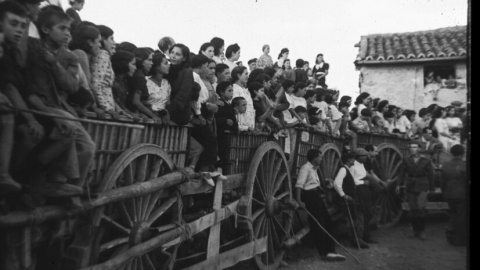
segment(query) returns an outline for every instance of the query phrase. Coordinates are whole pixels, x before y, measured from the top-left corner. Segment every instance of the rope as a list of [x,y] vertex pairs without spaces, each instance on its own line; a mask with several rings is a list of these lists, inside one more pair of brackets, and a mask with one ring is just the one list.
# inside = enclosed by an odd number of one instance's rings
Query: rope
[[360,264],[361,264],[360,260],[355,256],[346,248],[342,245],[326,230],[318,221],[306,208],[301,208],[304,209],[307,213],[316,223],[333,241],[343,249],[350,255]]

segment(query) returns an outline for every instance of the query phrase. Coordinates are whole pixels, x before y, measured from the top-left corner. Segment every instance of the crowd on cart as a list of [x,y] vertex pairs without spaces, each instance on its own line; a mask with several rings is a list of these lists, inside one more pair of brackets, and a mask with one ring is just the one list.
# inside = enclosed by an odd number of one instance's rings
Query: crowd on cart
[[[175,41],[172,37],[161,37],[156,48],[138,47],[132,42],[115,43],[113,28],[82,20],[78,13],[83,8],[84,0],[70,0],[71,7],[66,11],[55,5],[40,6],[43,0],[7,0],[0,3],[0,184],[1,196],[18,193],[25,188],[43,193],[53,197],[67,197],[83,195],[96,146],[83,126],[74,119],[94,115],[99,119],[154,123],[160,125],[187,125],[192,126],[188,166],[200,172],[210,172],[212,176],[220,174],[225,150],[225,132],[269,133],[277,137],[295,137],[295,128],[301,127],[351,141],[352,148],[344,151],[357,151],[356,142],[358,133],[369,133],[421,140],[427,145],[426,152],[441,147],[446,150],[465,141],[466,110],[458,101],[445,108],[433,104],[418,111],[404,109],[363,91],[355,98],[340,95],[339,91],[328,87],[329,64],[325,62],[323,54],[318,54],[312,64],[302,59],[290,60],[288,48],[282,49],[275,62],[270,55],[270,45],[263,45],[261,56],[248,61],[245,67],[240,60],[241,48],[239,44],[226,45],[222,38],[215,37],[203,44],[198,51]],[[207,177],[207,182],[214,185],[213,181]]]

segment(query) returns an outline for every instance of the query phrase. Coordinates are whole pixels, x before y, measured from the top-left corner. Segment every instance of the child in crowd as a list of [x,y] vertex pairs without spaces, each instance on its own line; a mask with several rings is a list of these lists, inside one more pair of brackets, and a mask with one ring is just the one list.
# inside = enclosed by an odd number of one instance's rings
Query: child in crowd
[[372,127],[371,132],[375,134],[382,134],[382,135],[386,134],[385,127],[384,128],[385,122],[383,119],[378,116],[374,116],[372,119]]
[[354,126],[356,126],[358,130],[356,131],[359,132],[370,132],[371,128],[370,127],[371,123],[370,125],[372,114],[372,113],[369,109],[365,108],[361,111],[361,113],[359,117],[358,117],[352,122]]
[[129,80],[133,75],[136,70],[136,61],[135,56],[131,53],[124,51],[119,51],[112,56],[111,60],[113,69],[115,73],[115,78],[112,86],[112,90],[115,102],[119,106],[119,110],[126,116],[136,121],[140,121],[140,116],[137,114],[132,112],[133,108],[132,103],[131,104],[133,94],[130,88]]
[[349,127],[356,128],[352,123],[351,118],[349,111],[350,104],[346,101],[341,101],[338,105],[339,112],[343,114],[342,116],[340,128],[340,136],[351,140],[352,144],[352,150],[355,150],[357,147],[357,134],[353,131]]
[[66,14],[72,19],[72,27],[78,26],[77,25],[81,22],[82,22],[80,15],[77,13],[83,9],[85,2],[85,0],[69,0],[69,3],[71,7],[66,10]]
[[308,86],[307,85],[307,89],[305,93],[304,98],[306,101],[307,106],[307,110],[313,107],[314,102],[316,101],[316,95],[315,91],[311,90],[308,90]]
[[241,97],[234,97],[232,101],[232,105],[235,112],[235,116],[238,124],[238,127],[239,131],[251,131],[255,128],[250,125],[249,121],[246,116],[247,104],[247,102],[245,98]]
[[150,78],[148,78],[146,84],[148,92],[148,96],[147,103],[152,112],[156,117],[151,118],[157,123],[170,124],[170,116],[167,110],[166,111],[166,106],[170,103],[171,87],[169,82],[163,77],[168,74],[170,69],[170,64],[165,55],[161,53],[157,53],[153,55],[152,60],[153,64],[150,70]]
[[322,112],[319,108],[315,107],[310,107],[312,108],[308,109],[308,114],[310,123],[314,129],[314,130],[325,133],[328,132],[327,124],[325,120],[326,119],[322,119]]

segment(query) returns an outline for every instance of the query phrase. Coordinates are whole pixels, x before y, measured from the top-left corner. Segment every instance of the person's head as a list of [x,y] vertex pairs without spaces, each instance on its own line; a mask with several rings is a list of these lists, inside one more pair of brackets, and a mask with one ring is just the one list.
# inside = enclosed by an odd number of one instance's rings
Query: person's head
[[307,161],[313,164],[314,165],[320,165],[322,160],[322,155],[319,149],[310,149],[307,153]]
[[115,51],[116,49],[116,44],[114,38],[114,32],[110,27],[103,25],[98,25],[97,28],[100,32],[102,39],[101,44],[102,42],[102,48],[108,52],[109,52],[111,56]]
[[202,44],[202,47],[201,45],[198,55],[202,54],[211,59],[214,55],[214,47],[211,43],[207,42],[207,43]]
[[304,60],[302,59],[297,59],[295,64],[298,69],[299,69],[303,68],[304,64]]
[[111,58],[112,68],[116,75],[125,75],[132,76],[133,74],[136,70],[136,60],[135,56],[131,53],[123,51],[119,51],[114,54]]
[[307,109],[305,107],[301,106],[298,106],[294,108],[295,112],[299,115],[302,120],[306,118],[307,116]]
[[101,39],[100,32],[95,27],[87,26],[80,26],[76,31],[69,46],[70,50],[78,50],[76,49],[82,50],[86,53],[91,56],[96,56],[100,52],[101,44]]
[[445,109],[442,107],[437,107],[432,113],[432,118],[434,119],[441,118],[445,117],[446,113],[445,114]]
[[248,71],[246,67],[240,66],[238,66],[234,68],[231,73],[231,79],[233,83],[241,84],[245,85],[248,81]]
[[371,144],[369,144],[364,147],[364,149],[368,152],[368,156],[371,158],[373,158],[378,154],[377,151],[377,147]]
[[353,150],[353,154],[355,157],[356,161],[358,161],[360,163],[365,163],[369,155],[368,151],[362,148],[355,148],[357,149]]
[[421,143],[418,141],[410,141],[409,144],[409,151],[411,155],[416,155],[418,154],[420,149],[421,149]]
[[170,67],[170,63],[166,58],[166,56],[162,53],[154,53],[152,57],[152,66],[149,72],[150,76],[155,76],[158,74],[165,75],[169,73]]
[[263,53],[267,55],[268,55],[270,51],[270,47],[267,43],[266,45],[263,45],[262,50]]
[[348,167],[352,167],[354,164],[355,160],[355,156],[351,153],[347,153],[343,154],[341,159],[343,164]]
[[287,79],[281,82],[282,87],[284,90],[286,94],[290,94],[293,93],[294,89],[294,83],[295,85],[294,81]]
[[278,56],[278,59],[287,59],[289,54],[289,52],[288,48],[283,48],[280,52]]
[[446,117],[458,117],[457,115],[457,111],[455,107],[453,106],[447,106],[445,109],[446,113]]
[[225,81],[218,83],[218,84],[216,88],[216,93],[222,98],[228,101],[232,99],[233,97],[233,87],[231,82],[229,81]]
[[326,103],[330,105],[334,103],[333,102],[334,100],[332,95],[328,93],[328,94],[325,95],[324,100]]
[[228,65],[221,63],[215,66],[215,75],[217,78],[217,82],[221,82],[230,81],[231,77],[230,74],[230,70]]
[[264,73],[261,73],[257,75],[255,81],[262,84],[265,90],[265,91],[270,89],[271,85],[271,77],[268,75]]
[[439,106],[436,104],[431,104],[427,107],[427,111],[431,113]]
[[310,116],[312,116],[320,120],[321,119],[322,111],[320,108],[312,106],[313,107],[311,107],[307,110],[307,114]]
[[171,48],[175,44],[175,40],[172,38],[168,36],[165,36],[160,39],[157,45],[159,49],[160,50],[165,54],[169,53],[169,52]]
[[200,54],[192,57],[191,64],[192,62],[192,67],[196,73],[197,73],[201,76],[205,76],[208,70],[208,59],[205,55],[201,54]]
[[379,102],[377,107],[377,111],[381,113],[386,113],[384,112],[388,111],[388,107],[389,103],[388,100],[383,100]]
[[213,59],[209,58],[208,57],[207,72],[205,76],[212,84],[214,82],[215,74],[216,63]]
[[310,69],[309,68],[309,62],[308,61],[304,61],[303,69],[306,70]]
[[349,105],[349,107],[352,103],[352,97],[348,96],[342,96],[340,100],[340,102],[347,102]]
[[190,51],[188,47],[182,44],[178,43],[172,46],[169,51],[170,61],[173,66],[178,66],[183,65],[186,67],[190,67],[191,63],[190,56]]
[[16,46],[22,38],[24,34],[27,29],[27,14],[25,10],[21,5],[16,2],[10,1],[5,1],[0,3],[0,28],[3,28],[3,38],[5,43],[14,46]]
[[305,93],[304,98],[306,100],[307,104],[312,104],[314,103],[316,99],[316,95],[315,91],[311,90],[307,90]]
[[119,43],[121,44],[116,45],[116,51],[125,51],[133,53],[136,48],[137,50],[137,46],[134,44],[130,42],[124,41],[126,42]]
[[324,61],[323,56],[323,54],[321,53],[319,54],[317,54],[315,62],[317,64],[319,64]]
[[461,157],[463,156],[465,151],[463,146],[458,144],[454,145],[450,148],[450,152],[453,156],[459,158],[457,157]]
[[274,76],[276,72],[274,68],[270,67],[266,66],[268,67],[264,67],[263,71],[265,71],[263,72],[272,78],[274,77],[272,76]]
[[431,140],[433,136],[433,132],[431,128],[427,126],[422,129],[422,135],[424,139],[429,141],[430,140]]
[[416,117],[416,112],[413,110],[407,110],[405,113],[405,115],[410,122],[414,122]]
[[306,87],[308,86],[304,83],[302,82],[298,82],[294,84],[294,88],[293,93],[294,94],[298,97],[304,97],[304,96],[306,92]]
[[65,12],[51,9],[49,10],[43,11],[39,14],[37,22],[37,26],[39,30],[39,34],[42,39],[50,43],[51,46],[58,47],[66,46],[71,39],[70,28],[71,21],[69,16]]
[[429,110],[427,108],[423,108],[419,110],[419,117],[425,122],[430,120],[431,118],[431,113],[427,111]]
[[377,116],[374,116],[372,119],[372,123],[373,125],[378,127],[382,127],[384,126],[384,122],[381,117]]
[[83,9],[85,2],[85,0],[69,0],[69,3],[73,9],[77,11],[81,11]]
[[397,113],[397,107],[394,105],[389,105],[388,107],[388,111],[393,113],[395,116]]
[[149,74],[153,64],[152,62],[152,58],[153,54],[149,49],[145,48],[138,48],[133,51],[134,56],[136,57],[136,61],[137,69],[142,70],[145,74]]
[[27,13],[28,17],[31,21],[36,22],[37,20],[41,9],[40,8],[40,4],[45,0],[16,0],[16,2],[17,2],[23,6],[24,6],[25,10]]
[[257,62],[257,58],[253,58],[255,59],[251,59],[247,62],[249,67],[250,71],[252,71],[256,69]]
[[245,98],[241,97],[234,97],[232,101],[232,106],[236,113],[239,114],[243,114],[246,112],[247,106],[247,102]]
[[373,102],[373,108],[377,110],[378,110],[378,105],[380,101],[380,98],[374,98],[372,102]]
[[343,113],[343,114],[348,113],[350,105],[351,104],[346,103],[348,102],[343,101],[338,104],[338,107],[339,111]]
[[383,114],[384,115],[384,119],[388,121],[389,123],[393,123],[393,122],[395,118],[395,114],[392,112],[390,111],[388,111]]
[[227,47],[225,55],[227,59],[228,59],[233,62],[234,61],[238,61],[240,57],[240,47],[237,43],[230,45]]
[[308,79],[307,82],[307,86],[308,84],[307,89],[310,90],[314,90],[316,86],[316,82],[317,83],[315,79],[313,77],[312,79]]
[[257,82],[253,82],[248,85],[248,89],[253,99],[262,98],[263,98],[265,94],[263,85]]
[[291,69],[291,66],[290,59],[285,59],[283,65],[283,69],[286,70]]
[[370,94],[367,92],[363,92],[356,98],[355,105],[359,105],[362,104],[366,106],[370,101],[371,99]]
[[224,53],[225,44],[223,39],[218,37],[214,37],[210,42],[214,47],[214,55],[218,57],[222,54]]
[[372,117],[372,111],[367,108],[363,109],[362,109],[360,113],[361,115],[362,120],[367,121]]

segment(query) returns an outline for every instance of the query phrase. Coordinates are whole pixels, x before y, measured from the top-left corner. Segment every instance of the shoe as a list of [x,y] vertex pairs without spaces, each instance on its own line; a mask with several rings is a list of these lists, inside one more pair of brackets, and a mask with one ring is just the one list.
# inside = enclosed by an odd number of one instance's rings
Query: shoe
[[334,253],[328,253],[323,259],[326,261],[332,262],[339,261],[344,261],[346,258],[342,255]]
[[211,177],[211,173],[209,172],[203,172],[202,175],[203,173],[203,178],[207,183],[208,184],[213,187],[214,185],[215,187],[215,183]]
[[359,245],[361,249],[366,249],[370,248],[370,246],[362,240],[359,239],[358,242],[360,243],[356,244],[358,243],[354,240],[352,243],[353,247],[358,248]]
[[418,238],[420,238],[422,240],[426,240],[427,239],[427,235],[426,235],[425,231],[421,231],[419,234]]
[[282,260],[280,263],[280,266],[278,267],[288,267],[289,265],[286,261]]
[[216,170],[218,171],[210,172],[211,177],[213,178],[217,178],[217,180],[227,180],[227,177],[223,175],[221,169]]
[[19,183],[12,179],[10,175],[8,174],[4,174],[0,175],[0,194],[7,194],[11,193],[18,192],[20,191],[22,187]]

